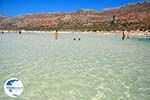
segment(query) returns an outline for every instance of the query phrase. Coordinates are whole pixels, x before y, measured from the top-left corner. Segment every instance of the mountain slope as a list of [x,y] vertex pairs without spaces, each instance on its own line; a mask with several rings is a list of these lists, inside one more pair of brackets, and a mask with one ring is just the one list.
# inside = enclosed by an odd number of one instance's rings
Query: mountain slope
[[140,29],[145,30],[150,30],[150,3],[146,2],[142,3],[139,3],[126,5],[119,8],[109,9],[101,11],[87,10],[79,10],[74,12],[68,13],[59,12],[57,13],[48,13],[32,14],[17,16],[13,18],[6,18],[5,20],[0,17],[0,21],[1,25],[0,28],[3,29],[17,29],[36,30],[53,30],[57,29],[62,30],[87,30],[85,31],[92,30],[136,30],[140,28]]

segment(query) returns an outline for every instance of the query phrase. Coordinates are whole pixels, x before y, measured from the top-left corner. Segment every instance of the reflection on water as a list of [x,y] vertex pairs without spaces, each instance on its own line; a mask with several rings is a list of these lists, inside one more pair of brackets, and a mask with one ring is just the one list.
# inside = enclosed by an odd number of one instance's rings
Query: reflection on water
[[[28,33],[20,35],[14,33],[8,34],[0,35],[0,95],[0,100],[11,100],[3,91],[4,81],[12,77],[16,77],[22,81],[24,85],[24,90],[22,95],[17,98],[19,100],[150,100],[150,47],[150,43],[148,40],[144,41],[138,41],[135,39],[128,39],[122,42],[120,37],[116,35],[112,36],[92,34],[61,34],[60,38],[59,40],[55,40],[52,34],[44,33],[46,34],[36,34]],[[73,41],[74,37],[76,38],[80,37],[81,41]]]

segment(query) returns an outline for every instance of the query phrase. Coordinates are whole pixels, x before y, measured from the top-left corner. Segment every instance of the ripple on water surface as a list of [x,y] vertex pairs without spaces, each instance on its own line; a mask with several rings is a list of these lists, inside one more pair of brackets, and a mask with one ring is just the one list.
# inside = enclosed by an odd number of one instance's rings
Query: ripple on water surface
[[[15,77],[19,79],[23,82],[24,86],[24,90],[22,95],[17,98],[19,100],[149,100],[150,98],[150,61],[150,45],[148,40],[138,41],[138,39],[130,39],[123,41],[121,41],[119,36],[112,35],[112,36],[105,35],[91,34],[61,34],[59,40],[55,40],[52,34],[44,33],[46,34],[31,34],[33,33],[19,35],[14,33],[10,34],[6,34],[0,35],[0,86],[0,90],[3,90],[3,84],[8,78]],[[0,91],[0,99],[5,100],[11,99],[2,91]],[[76,40],[75,42],[73,39],[75,37],[80,37],[80,41]]]

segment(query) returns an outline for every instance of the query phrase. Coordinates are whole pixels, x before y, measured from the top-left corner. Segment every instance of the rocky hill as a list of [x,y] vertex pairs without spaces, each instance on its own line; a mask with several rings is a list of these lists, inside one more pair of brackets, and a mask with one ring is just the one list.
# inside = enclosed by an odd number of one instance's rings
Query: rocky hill
[[13,18],[10,18],[0,15],[0,28],[3,29],[9,29],[16,30],[20,29],[33,30],[57,30],[55,29],[62,30],[78,30],[85,31],[108,30],[135,30],[139,29],[144,30],[150,30],[150,3],[146,2],[142,2],[144,3],[140,3],[130,4],[126,5],[119,8],[109,9],[101,11],[89,10],[85,9],[81,10],[78,10],[74,12],[66,13],[61,12],[53,13],[45,13],[33,14],[29,14],[17,16]]
[[8,17],[4,16],[5,15],[0,14],[0,27],[3,27],[5,22],[8,20]]

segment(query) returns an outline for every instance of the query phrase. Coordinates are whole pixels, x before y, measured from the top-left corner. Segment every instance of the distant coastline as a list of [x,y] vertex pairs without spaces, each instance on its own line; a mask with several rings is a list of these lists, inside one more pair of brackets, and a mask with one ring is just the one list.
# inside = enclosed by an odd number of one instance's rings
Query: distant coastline
[[[72,34],[70,33],[79,34],[100,34],[111,35],[122,34],[122,32],[125,32],[126,35],[145,35],[150,36],[150,31],[144,31],[146,32],[142,31],[99,31],[95,32],[89,31],[81,32],[83,31],[59,31],[60,35],[61,33]],[[21,32],[26,34],[27,33],[48,33],[53,34],[56,32],[54,31],[35,31],[29,30],[31,31],[27,30],[21,30]],[[9,30],[0,30],[0,32],[9,33],[19,33],[19,31]]]

